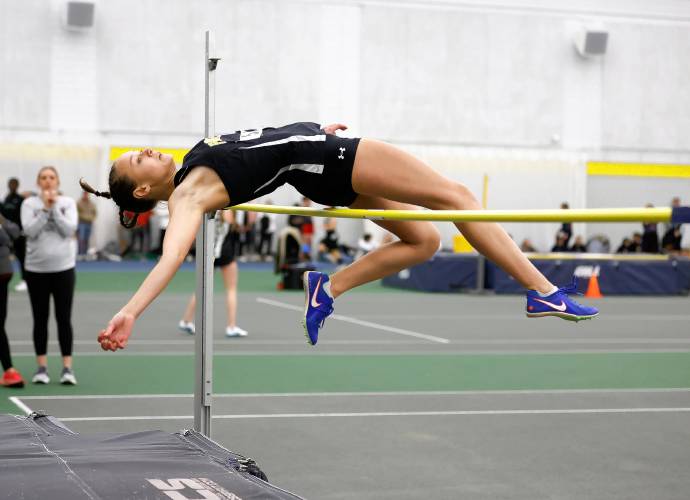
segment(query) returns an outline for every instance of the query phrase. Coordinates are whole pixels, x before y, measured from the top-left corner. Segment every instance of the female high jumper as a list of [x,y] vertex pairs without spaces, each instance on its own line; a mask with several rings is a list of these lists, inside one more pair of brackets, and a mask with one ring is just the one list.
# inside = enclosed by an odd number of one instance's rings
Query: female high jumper
[[[200,226],[203,214],[250,201],[266,195],[287,182],[305,196],[322,205],[367,209],[407,210],[420,206],[435,210],[479,210],[481,206],[467,187],[444,177],[415,157],[393,146],[376,140],[338,137],[336,131],[348,128],[338,123],[322,127],[315,123],[301,122],[281,127],[239,131],[202,140],[189,151],[178,171],[171,156],[149,149],[124,153],[112,165],[109,176],[109,192],[98,192],[82,180],[82,188],[93,194],[113,199],[120,209],[120,223],[130,228],[137,219],[125,219],[124,211],[139,213],[149,211],[158,201],[167,200],[170,217],[161,258],[128,303],[115,315],[97,337],[103,349],[113,351],[126,347],[136,319],[163,290],[184,260]],[[439,250],[440,235],[431,222],[382,220],[375,223],[398,236],[399,240],[380,247],[330,276],[319,272],[308,272],[304,274],[305,304],[303,324],[308,343],[314,345],[325,320],[333,311],[333,301],[348,290],[428,260]],[[527,291],[527,317],[555,316],[574,321],[592,318],[599,313],[596,308],[580,305],[567,296],[575,292],[574,286],[557,288],[536,269],[500,225],[486,222],[457,222],[456,226],[475,248],[517,280]]]

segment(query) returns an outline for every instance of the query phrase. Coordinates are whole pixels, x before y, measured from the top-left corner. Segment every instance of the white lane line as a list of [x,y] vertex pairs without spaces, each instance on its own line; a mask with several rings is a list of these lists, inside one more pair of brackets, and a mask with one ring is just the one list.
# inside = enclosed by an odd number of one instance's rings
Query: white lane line
[[[648,388],[617,389],[590,389],[500,390],[419,391],[350,392],[297,392],[275,393],[225,393],[213,394],[213,398],[266,398],[299,397],[367,397],[399,396],[403,397],[420,396],[466,396],[485,395],[489,396],[496,395],[553,395],[606,394],[629,393],[633,394],[662,393],[685,393],[690,392],[690,388]],[[194,394],[140,394],[126,395],[118,394],[116,395],[88,395],[24,396],[23,400],[70,400],[93,399],[124,399],[191,398]]]
[[[262,340],[228,339],[223,338],[226,346],[236,342],[242,345],[297,345],[302,346],[305,344],[304,340],[264,339]],[[365,340],[337,340],[329,341],[329,344],[348,345],[380,345],[419,344],[422,342],[411,340]],[[173,345],[188,346],[192,347],[196,344],[192,336],[191,340],[136,340],[136,345],[161,345],[168,346]],[[93,340],[85,341],[73,341],[74,345],[94,346],[98,345],[95,336]],[[34,346],[33,341],[19,341],[10,340],[12,346]],[[50,342],[49,347],[57,347],[60,345],[56,342]]]
[[[571,409],[483,410],[433,411],[419,411],[405,412],[401,411],[379,412],[289,413],[263,414],[245,414],[213,415],[213,419],[235,420],[252,419],[315,418],[328,418],[339,417],[343,418],[360,417],[379,417],[422,416],[426,417],[437,416],[445,416],[532,415],[588,414],[624,414],[647,413],[669,413],[690,412],[690,407],[680,407],[678,408],[605,408]],[[135,416],[101,417],[70,417],[64,418],[58,417],[60,421],[66,422],[140,420],[190,420],[194,417],[188,414],[181,416]]]
[[[539,345],[602,344],[690,344],[690,338],[585,338],[579,337],[570,339],[564,338],[536,338],[522,339],[514,338],[458,339],[451,341],[455,345]],[[411,340],[329,340],[329,344],[336,345],[398,345],[402,344],[417,345],[422,342]],[[270,339],[256,340],[225,340],[225,346],[236,342],[240,345],[296,345],[301,346],[305,343],[300,340],[274,340]],[[194,339],[190,340],[136,340],[136,345],[167,345],[194,346]],[[33,346],[33,341],[19,341],[9,340],[13,346]],[[98,344],[95,339],[91,341],[74,341],[74,345],[94,346]],[[58,347],[58,342],[48,344],[52,347]]]
[[[330,318],[370,328],[376,329],[427,340],[439,343],[447,344],[451,342],[449,339],[411,331],[371,322],[361,320],[347,316],[332,314]],[[258,297],[257,302],[296,311],[303,312],[303,307],[296,306],[269,299]]]
[[[378,350],[374,352],[358,351],[321,351],[318,356],[343,357],[356,356],[360,357],[403,356],[413,354],[461,356],[504,356],[527,355],[567,355],[590,354],[667,354],[690,353],[690,348],[653,348],[649,349],[635,348],[630,349],[618,348],[566,349],[531,349],[527,350],[511,349],[465,349],[460,348],[451,350],[426,349],[418,352],[407,350]],[[111,353],[99,351],[76,351],[77,356],[88,357],[115,356],[120,357],[163,357],[167,356],[188,357],[195,355],[192,351],[187,352],[179,351],[140,351],[120,352],[115,355]],[[225,357],[278,356],[286,357],[299,356],[308,356],[308,353],[301,349],[292,351],[214,351],[214,357]],[[35,353],[31,352],[19,353],[12,352],[12,356],[20,358],[35,357]],[[327,349],[328,345],[321,348]]]
[[25,404],[17,397],[9,397],[9,400],[14,404],[22,411],[27,415],[29,415],[34,412],[33,411],[32,409]]

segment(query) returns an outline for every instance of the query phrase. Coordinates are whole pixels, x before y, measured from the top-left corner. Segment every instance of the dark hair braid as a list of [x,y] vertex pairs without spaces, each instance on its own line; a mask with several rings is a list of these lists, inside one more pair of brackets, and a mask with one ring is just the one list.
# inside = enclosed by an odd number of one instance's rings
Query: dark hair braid
[[[128,178],[117,174],[114,162],[109,173],[109,181],[110,191],[101,192],[96,190],[87,183],[84,179],[80,179],[79,183],[83,190],[97,196],[113,200],[119,206],[119,220],[121,225],[128,229],[133,228],[136,224],[139,213],[147,212],[155,207],[157,201],[137,198],[133,197],[133,192],[136,187],[135,183]],[[125,212],[133,212],[133,216],[129,217]]]
[[81,188],[85,191],[98,197],[103,197],[108,199],[112,198],[110,193],[106,191],[107,192],[102,192],[98,191],[91,186],[82,178],[80,178],[79,183]]

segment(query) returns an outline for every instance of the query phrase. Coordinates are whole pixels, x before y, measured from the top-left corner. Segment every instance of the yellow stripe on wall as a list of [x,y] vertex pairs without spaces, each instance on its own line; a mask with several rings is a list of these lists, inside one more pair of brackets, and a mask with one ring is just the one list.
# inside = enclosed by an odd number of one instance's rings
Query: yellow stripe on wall
[[[123,154],[130,151],[138,151],[150,146],[143,147],[139,146],[111,146],[109,154],[109,160],[114,161]],[[184,156],[189,150],[187,149],[173,148],[151,148],[165,154],[171,154],[176,164],[181,165]]]
[[587,163],[587,174],[591,176],[624,176],[647,177],[661,177],[684,178],[690,178],[690,165],[666,164],[619,163],[611,162],[597,162],[591,161]]

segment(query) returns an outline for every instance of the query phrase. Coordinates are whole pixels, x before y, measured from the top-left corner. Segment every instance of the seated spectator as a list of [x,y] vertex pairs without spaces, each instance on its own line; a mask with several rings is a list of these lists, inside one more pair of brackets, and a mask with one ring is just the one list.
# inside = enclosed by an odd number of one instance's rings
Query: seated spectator
[[324,227],[326,234],[319,244],[319,258],[327,260],[335,264],[338,264],[342,263],[342,257],[338,241],[339,237],[336,231],[337,221],[335,218],[327,218],[324,222]]
[[639,253],[641,250],[642,238],[642,234],[636,231],[633,235],[632,241],[630,247],[630,252],[633,253]]
[[680,225],[676,225],[669,228],[663,237],[661,245],[662,249],[665,253],[676,253],[680,252],[681,248],[681,244],[682,236],[681,229]]
[[533,245],[530,239],[526,238],[521,242],[520,249],[524,252],[528,253],[532,253],[537,252],[536,248]]
[[598,234],[593,236],[588,240],[587,247],[587,253],[610,253],[610,240],[606,235],[602,234]]
[[357,243],[357,251],[356,258],[359,258],[373,250],[376,247],[374,242],[370,233],[364,233]]
[[616,251],[616,253],[634,253],[633,246],[633,241],[629,238],[625,237],[627,238],[624,238],[621,244]]
[[556,236],[556,241],[552,248],[551,247],[551,252],[568,252],[569,250],[567,243],[569,236],[568,234],[562,231],[559,231]]
[[583,236],[577,235],[575,238],[573,245],[569,248],[571,252],[575,252],[582,253],[587,252],[587,248],[582,237]]

